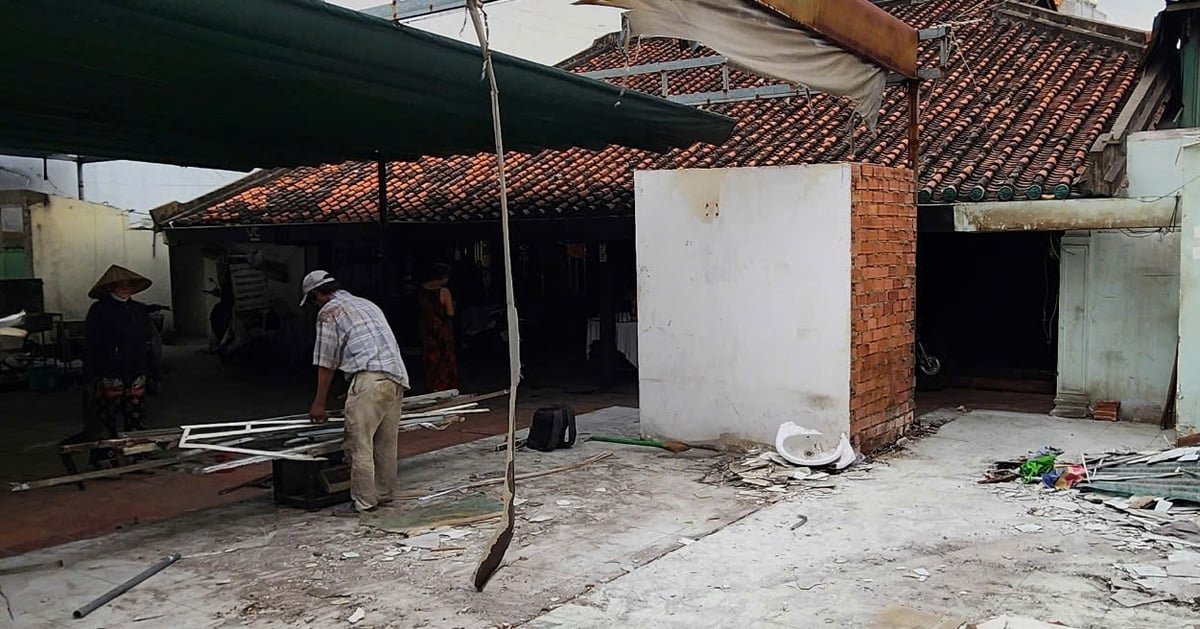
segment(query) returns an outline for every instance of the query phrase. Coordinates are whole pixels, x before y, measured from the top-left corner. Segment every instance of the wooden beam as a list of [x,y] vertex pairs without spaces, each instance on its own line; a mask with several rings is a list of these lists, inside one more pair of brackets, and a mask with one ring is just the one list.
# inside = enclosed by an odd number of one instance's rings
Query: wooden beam
[[916,29],[867,0],[752,0],[757,4],[783,15],[839,45],[887,69],[911,79],[918,78],[917,50],[919,37]]

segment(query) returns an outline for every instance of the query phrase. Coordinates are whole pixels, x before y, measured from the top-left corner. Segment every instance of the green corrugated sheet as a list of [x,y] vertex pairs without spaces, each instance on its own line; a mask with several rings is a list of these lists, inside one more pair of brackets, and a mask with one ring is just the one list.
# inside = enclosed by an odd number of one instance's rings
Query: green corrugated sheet
[[[29,154],[68,153],[188,165],[240,169],[373,159],[376,149],[392,161],[426,155],[472,154],[494,150],[488,86],[482,79],[479,48],[315,0],[0,0],[4,45],[0,66],[5,85],[0,103],[0,152]],[[731,119],[505,55],[495,55],[507,149],[525,151],[574,146],[600,148],[613,143],[658,151],[699,142],[722,143],[734,129]]]
[[1184,31],[1185,35],[1180,50],[1180,60],[1183,83],[1182,104],[1180,126],[1185,128],[1200,127],[1200,34],[1197,30],[1200,26],[1200,21],[1194,12],[1188,16],[1189,26]]

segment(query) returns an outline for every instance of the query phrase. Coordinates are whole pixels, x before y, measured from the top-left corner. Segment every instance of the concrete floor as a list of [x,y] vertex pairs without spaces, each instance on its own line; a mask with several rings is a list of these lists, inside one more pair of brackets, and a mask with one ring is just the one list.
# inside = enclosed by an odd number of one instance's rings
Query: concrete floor
[[[8,492],[7,481],[24,481],[66,474],[57,454],[57,441],[80,429],[80,391],[76,389],[39,393],[23,389],[0,392],[0,433],[0,515],[0,558],[47,547],[265,495],[263,490],[249,488],[221,496],[219,490],[269,474],[271,466],[264,464],[206,476],[159,470],[88,482],[83,492],[69,485],[18,493]],[[194,346],[164,346],[164,391],[148,400],[150,428],[174,427],[182,424],[268,417],[305,411],[311,401],[313,380],[311,373],[264,373],[237,366],[222,367],[217,359]],[[402,458],[503,433],[507,424],[504,400],[485,405],[494,412],[468,416],[464,422],[442,432],[418,431],[404,434],[399,445]],[[569,394],[561,388],[525,386],[521,389],[518,404],[519,423],[525,426],[535,407],[568,403],[582,413],[613,405],[637,405],[636,386],[626,384],[603,393]],[[502,388],[507,375],[480,374],[471,369],[473,377],[462,385],[465,392],[484,392]]]
[[[626,626],[686,627],[703,623],[719,627],[868,627],[885,607],[894,604],[977,622],[1006,612],[1081,627],[1185,627],[1197,622],[1190,608],[1160,604],[1129,610],[1109,601],[1106,580],[1114,576],[1113,563],[1161,557],[1157,552],[1141,557],[1112,549],[1111,544],[1082,528],[1083,521],[1062,526],[1048,522],[1044,532],[1021,534],[1013,526],[1039,520],[1028,514],[1029,504],[1001,501],[990,486],[975,483],[992,460],[1016,456],[1046,444],[1074,452],[1121,448],[1163,448],[1157,428],[1139,425],[1057,420],[1044,416],[974,410],[957,418],[907,452],[874,469],[872,481],[856,483],[820,505],[799,498],[772,506],[641,569],[605,584],[527,625],[532,628]],[[911,571],[922,567],[932,575],[924,582],[911,578]],[[809,523],[793,532],[789,528],[803,514]]]
[[[806,490],[772,504],[751,492],[697,482],[715,462],[702,450],[674,456],[654,450],[588,442],[563,453],[521,452],[520,470],[544,469],[610,450],[615,457],[582,469],[519,483],[518,533],[504,565],[485,591],[477,594],[467,583],[492,526],[461,527],[441,544],[464,547],[463,551],[402,550],[402,537],[351,521],[281,509],[261,499],[0,561],[5,565],[62,558],[68,567],[0,577],[17,626],[111,627],[115,626],[254,627],[341,626],[361,606],[365,617],[355,627],[481,627],[525,623],[530,627],[763,627],[873,627],[881,611],[894,604],[973,621],[1009,612],[1080,627],[1185,627],[1198,622],[1190,609],[1166,602],[1128,610],[1110,602],[1107,584],[1118,563],[1159,559],[1162,552],[1117,550],[1113,543],[1084,528],[1086,512],[1073,523],[1030,514],[1029,501],[1006,499],[975,481],[993,459],[1012,457],[1047,444],[1073,451],[1162,445],[1155,427],[1053,419],[1042,415],[978,411],[957,415],[937,433],[874,465],[864,481],[835,477],[836,490]],[[490,439],[407,459],[400,470],[405,488],[424,490],[452,486],[502,465]],[[83,621],[71,621],[69,611],[172,550],[185,554],[182,561]],[[632,434],[637,411],[614,409],[581,418],[581,432]],[[1020,534],[1014,525],[1045,520],[1043,531]],[[931,574],[924,582],[909,577],[918,567]],[[808,524],[791,529],[803,514]],[[1035,491],[1029,500],[1051,499]]]

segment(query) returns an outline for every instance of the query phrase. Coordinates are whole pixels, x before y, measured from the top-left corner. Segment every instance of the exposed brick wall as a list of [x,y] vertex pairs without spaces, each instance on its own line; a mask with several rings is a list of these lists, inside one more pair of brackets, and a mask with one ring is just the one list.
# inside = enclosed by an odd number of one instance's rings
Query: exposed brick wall
[[850,427],[853,441],[863,452],[870,452],[895,441],[908,429],[914,418],[914,337],[916,242],[915,184],[910,170],[855,163],[853,167],[851,236],[852,246]]

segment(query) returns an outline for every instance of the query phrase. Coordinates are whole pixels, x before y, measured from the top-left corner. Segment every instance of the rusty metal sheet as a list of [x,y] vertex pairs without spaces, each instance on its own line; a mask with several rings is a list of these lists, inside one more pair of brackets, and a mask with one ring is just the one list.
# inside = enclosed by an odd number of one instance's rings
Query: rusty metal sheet
[[918,78],[917,52],[918,30],[866,0],[751,0],[757,4],[781,14],[807,28],[889,70],[899,73],[908,78]]

